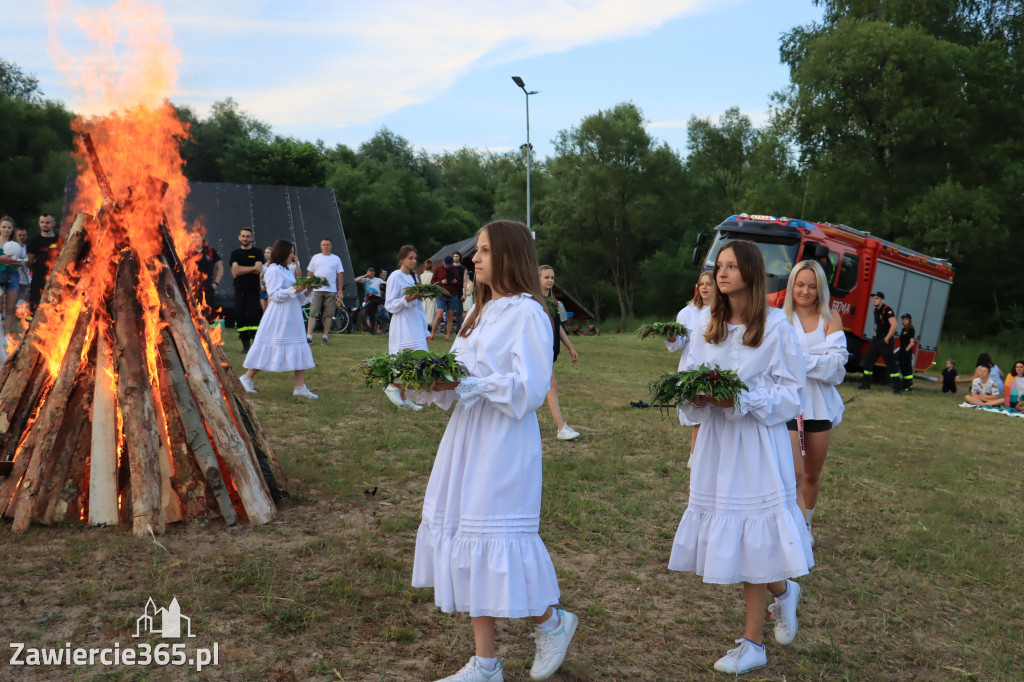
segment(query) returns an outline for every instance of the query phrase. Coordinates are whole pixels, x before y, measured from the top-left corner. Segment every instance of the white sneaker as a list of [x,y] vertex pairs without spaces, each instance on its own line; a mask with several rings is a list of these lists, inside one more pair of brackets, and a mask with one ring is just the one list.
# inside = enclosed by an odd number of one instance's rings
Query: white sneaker
[[318,395],[311,392],[306,385],[303,384],[302,386],[294,388],[293,392],[293,396],[309,398],[314,399],[318,399]]
[[735,641],[741,646],[734,649],[729,650],[726,655],[719,659],[713,666],[716,671],[737,675],[742,674],[765,667],[767,663],[766,649],[763,645],[759,646],[744,637]]
[[774,603],[770,605],[768,611],[775,623],[774,633],[777,643],[781,645],[788,645],[795,639],[798,629],[797,609],[802,590],[800,585],[790,580],[786,580],[787,588],[784,598],[775,598]]
[[403,409],[410,410],[416,412],[423,410],[423,406],[417,404],[407,399],[405,399],[401,408]]
[[400,408],[405,409],[400,389],[396,385],[389,384],[383,391],[393,404]]
[[254,385],[253,379],[248,376],[244,374],[239,377],[239,381],[247,393],[253,394],[258,393]]
[[313,340],[313,338],[311,335],[307,335],[306,338],[306,340],[308,344],[312,344]]
[[557,438],[560,440],[571,440],[580,436],[580,433],[575,430],[566,423],[565,423],[562,428],[557,431]]
[[561,664],[577,628],[578,622],[577,616],[561,609],[556,609],[560,622],[559,627],[549,633],[542,633],[536,629],[533,635],[536,641],[536,652],[530,674],[532,680],[545,680],[553,674]]
[[437,681],[438,682],[503,682],[502,664],[499,661],[494,671],[486,671],[477,664],[475,655],[462,669],[455,674]]

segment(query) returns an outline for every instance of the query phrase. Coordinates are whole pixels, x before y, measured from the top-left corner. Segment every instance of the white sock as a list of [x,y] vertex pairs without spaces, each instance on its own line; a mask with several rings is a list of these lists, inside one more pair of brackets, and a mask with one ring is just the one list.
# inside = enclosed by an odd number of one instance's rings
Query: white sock
[[811,508],[806,510],[804,514],[806,523],[809,527],[811,525],[814,512],[814,508]]
[[550,618],[537,626],[542,634],[547,634],[557,629],[560,624],[560,620],[556,609],[552,609],[552,614]]
[[497,658],[485,658],[478,656],[474,656],[478,666],[488,672],[494,671],[497,666]]
[[791,595],[791,591],[789,587],[791,581],[785,580],[785,590],[778,595],[774,595],[775,600],[782,600],[786,599]]

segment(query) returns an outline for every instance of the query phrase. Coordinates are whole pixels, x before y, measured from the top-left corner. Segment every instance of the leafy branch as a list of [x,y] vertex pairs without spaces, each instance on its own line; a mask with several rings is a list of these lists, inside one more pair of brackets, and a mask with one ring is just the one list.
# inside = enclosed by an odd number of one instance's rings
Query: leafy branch
[[702,364],[698,369],[663,374],[648,385],[653,405],[657,407],[674,407],[701,394],[718,401],[737,400],[740,392],[749,388],[740,380],[736,370],[723,370],[717,366],[710,368]]
[[689,337],[689,330],[683,325],[676,322],[656,322],[642,324],[636,331],[641,340],[645,339],[651,336],[658,336],[666,338],[673,337]]
[[412,286],[406,287],[403,291],[404,295],[418,295],[422,298],[428,299],[431,298],[442,298],[446,299],[451,296],[444,288],[434,284],[417,284]]
[[451,353],[436,354],[429,351],[406,349],[394,355],[380,354],[367,359],[361,366],[366,387],[385,386],[392,383],[401,384],[408,388],[416,390],[430,390],[436,382],[456,382],[469,374],[468,369]]

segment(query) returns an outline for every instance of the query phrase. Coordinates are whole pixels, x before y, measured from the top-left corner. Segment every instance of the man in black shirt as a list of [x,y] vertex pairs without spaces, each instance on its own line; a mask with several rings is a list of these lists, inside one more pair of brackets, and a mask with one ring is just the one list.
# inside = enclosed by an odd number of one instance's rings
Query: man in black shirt
[[32,238],[26,246],[28,257],[27,263],[31,272],[31,281],[29,301],[30,310],[34,313],[40,301],[50,270],[56,259],[59,247],[58,243],[59,237],[55,234],[56,220],[49,214],[42,214],[39,219],[40,236]]
[[902,394],[902,382],[899,368],[892,350],[892,341],[896,333],[897,322],[895,314],[891,307],[884,303],[885,294],[879,291],[872,295],[874,307],[875,334],[864,357],[863,364],[863,377],[860,389],[871,389],[876,360],[881,356],[885,362],[888,369],[891,386],[894,394]]
[[199,233],[190,233],[190,242],[189,257],[193,259],[200,274],[201,281],[193,285],[193,292],[198,297],[200,291],[203,295],[203,314],[207,316],[218,309],[214,297],[223,277],[223,263],[217,251],[213,249]]
[[235,323],[243,348],[243,352],[248,352],[251,342],[254,337],[262,316],[262,309],[260,303],[260,278],[265,260],[262,251],[253,247],[254,233],[251,227],[242,227],[238,237],[242,248],[232,251],[230,258],[232,275],[234,279],[234,309]]
[[913,357],[917,346],[916,331],[912,325],[912,315],[904,314],[901,318],[903,326],[899,334],[899,340],[898,359],[902,376],[903,386],[904,391],[911,391],[913,387]]

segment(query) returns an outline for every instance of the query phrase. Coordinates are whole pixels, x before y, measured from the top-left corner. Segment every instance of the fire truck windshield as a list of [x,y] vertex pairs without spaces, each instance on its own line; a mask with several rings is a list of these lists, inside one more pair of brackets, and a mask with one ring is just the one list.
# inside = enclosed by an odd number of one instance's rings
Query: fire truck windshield
[[709,250],[703,269],[708,270],[713,269],[715,261],[719,252],[724,245],[735,239],[744,239],[754,242],[760,249],[764,257],[767,274],[767,293],[774,293],[785,289],[791,269],[795,263],[799,247],[799,241],[790,239],[766,235],[755,235],[748,233],[732,233],[725,231],[718,231],[714,242]]

